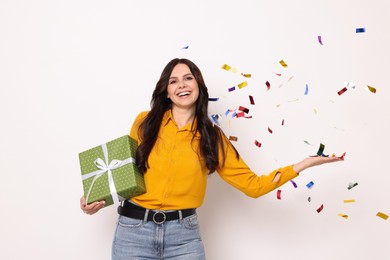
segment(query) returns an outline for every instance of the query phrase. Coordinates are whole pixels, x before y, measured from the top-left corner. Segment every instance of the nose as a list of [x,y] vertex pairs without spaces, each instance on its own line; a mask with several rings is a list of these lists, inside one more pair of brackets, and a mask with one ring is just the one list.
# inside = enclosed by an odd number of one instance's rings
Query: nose
[[186,87],[186,84],[184,80],[179,80],[179,86],[177,87],[182,88]]

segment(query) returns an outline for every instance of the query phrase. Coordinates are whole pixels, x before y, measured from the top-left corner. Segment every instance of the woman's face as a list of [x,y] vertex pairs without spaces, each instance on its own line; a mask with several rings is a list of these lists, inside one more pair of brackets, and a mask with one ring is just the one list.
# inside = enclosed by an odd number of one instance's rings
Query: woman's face
[[191,72],[189,68],[186,64],[182,64],[180,63],[175,66],[170,76],[167,89],[168,94],[168,98],[170,98],[172,102],[172,108],[174,109],[178,108],[183,109],[195,109],[195,105],[197,100],[199,96],[199,89],[198,84],[194,76]]

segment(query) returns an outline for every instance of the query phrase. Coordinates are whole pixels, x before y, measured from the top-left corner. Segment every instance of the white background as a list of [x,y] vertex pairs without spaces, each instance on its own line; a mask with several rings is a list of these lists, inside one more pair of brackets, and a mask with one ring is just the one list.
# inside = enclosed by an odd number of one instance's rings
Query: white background
[[[254,1],[178,1],[82,0],[55,1],[0,0],[0,152],[1,168],[0,203],[0,259],[110,259],[111,243],[117,216],[115,207],[107,207],[94,216],[84,215],[79,208],[82,187],[78,158],[79,152],[128,133],[135,116],[141,111],[147,110],[153,89],[165,64],[174,57],[187,57],[202,69],[211,97],[219,97],[219,101],[210,103],[210,113],[223,114],[221,125],[227,135],[237,136],[236,147],[253,170],[261,174],[298,161],[317,152],[320,143],[325,144],[325,154],[348,152],[345,162],[311,168],[295,179],[298,189],[289,182],[281,188],[282,200],[277,200],[275,191],[256,200],[247,197],[225,183],[215,174],[210,177],[205,204],[198,210],[208,260],[259,259],[388,259],[390,223],[376,216],[379,211],[390,215],[390,180],[387,163],[390,142],[388,70],[390,38],[388,33],[390,2],[385,0],[342,1],[338,0]],[[247,106],[252,119],[224,117],[225,110]],[[230,92],[226,89],[246,80],[249,86]],[[339,97],[338,92],[347,82],[355,84]],[[225,63],[237,69],[236,73],[220,69]],[[376,87],[376,95],[366,90],[366,85]],[[357,182],[358,186],[348,191],[349,182]],[[366,27],[366,33],[356,33],[355,28]],[[248,95],[253,95],[256,105],[250,105]],[[252,78],[246,79],[239,73],[252,73]],[[289,65],[284,69],[278,62],[282,59]],[[305,186],[310,180],[316,184],[310,189]],[[254,139],[262,143],[262,148],[254,146]],[[347,199],[355,199],[356,203],[343,203]],[[315,210],[322,204],[325,208],[319,213]],[[349,215],[348,220],[340,217],[340,213]],[[323,45],[318,42],[318,35],[322,35]],[[271,87],[267,92],[266,81],[270,81]],[[304,96],[306,83],[310,92]]]

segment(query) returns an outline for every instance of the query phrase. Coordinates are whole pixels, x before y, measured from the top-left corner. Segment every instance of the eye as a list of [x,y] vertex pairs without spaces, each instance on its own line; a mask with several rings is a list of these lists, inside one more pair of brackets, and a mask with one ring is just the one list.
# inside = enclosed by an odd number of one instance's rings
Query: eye
[[173,80],[169,81],[169,84],[175,84],[176,82],[176,80]]
[[191,76],[188,76],[184,79],[188,80],[192,80],[195,79]]

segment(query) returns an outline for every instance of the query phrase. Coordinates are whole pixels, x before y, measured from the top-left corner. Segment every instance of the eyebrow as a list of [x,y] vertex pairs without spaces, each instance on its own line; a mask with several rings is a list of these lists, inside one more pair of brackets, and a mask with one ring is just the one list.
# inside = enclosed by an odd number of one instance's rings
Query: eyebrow
[[[185,77],[190,75],[193,76],[193,74],[192,73],[188,73],[182,76]],[[171,77],[168,79],[175,79],[179,77],[177,77]]]

